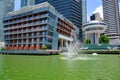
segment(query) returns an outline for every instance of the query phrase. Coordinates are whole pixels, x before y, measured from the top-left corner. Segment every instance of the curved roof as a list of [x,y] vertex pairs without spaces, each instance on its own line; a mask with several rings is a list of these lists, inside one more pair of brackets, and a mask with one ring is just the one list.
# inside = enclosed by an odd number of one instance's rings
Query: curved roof
[[103,22],[99,22],[98,20],[93,20],[95,21],[90,21],[87,23],[83,25],[83,27],[95,25],[102,25],[107,26],[107,24]]

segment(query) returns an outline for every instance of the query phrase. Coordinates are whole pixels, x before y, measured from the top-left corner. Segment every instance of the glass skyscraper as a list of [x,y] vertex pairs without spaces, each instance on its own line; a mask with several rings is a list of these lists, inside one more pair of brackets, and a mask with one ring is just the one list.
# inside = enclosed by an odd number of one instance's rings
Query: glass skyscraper
[[3,34],[3,25],[2,18],[9,12],[13,11],[14,9],[14,0],[0,0],[0,43],[2,41],[3,42],[4,41]]
[[21,7],[24,7],[30,5],[34,5],[34,3],[35,5],[34,0],[21,0]]
[[[86,12],[86,0],[33,0],[35,4],[38,4],[44,2],[48,2],[55,7],[55,9],[65,17],[70,20],[73,24],[77,26],[80,30],[78,31],[80,31],[79,35],[81,39],[82,37],[82,23],[85,23],[87,21]],[[22,0],[21,0],[22,2],[20,3],[24,3],[26,1]]]
[[82,24],[85,24],[87,21],[87,7],[86,0],[82,0]]

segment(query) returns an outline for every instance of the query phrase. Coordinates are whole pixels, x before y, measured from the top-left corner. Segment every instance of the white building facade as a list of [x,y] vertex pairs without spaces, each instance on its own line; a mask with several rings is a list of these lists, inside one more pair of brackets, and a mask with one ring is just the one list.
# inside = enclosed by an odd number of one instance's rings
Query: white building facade
[[85,39],[90,39],[91,40],[91,44],[99,44],[99,40],[100,34],[104,33],[107,27],[105,23],[103,22],[95,21],[91,21],[83,25],[83,31],[85,35]]

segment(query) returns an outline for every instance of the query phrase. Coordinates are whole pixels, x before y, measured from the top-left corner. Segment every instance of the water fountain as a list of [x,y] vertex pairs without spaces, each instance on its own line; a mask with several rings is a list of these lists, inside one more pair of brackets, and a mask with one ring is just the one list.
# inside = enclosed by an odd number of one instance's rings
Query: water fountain
[[66,50],[67,48],[66,52],[61,53],[65,56],[60,58],[63,58],[61,59],[72,60],[83,60],[94,59],[96,58],[91,58],[84,56],[76,56],[81,50],[83,48],[82,43],[78,40],[74,40],[76,41],[71,41],[70,43],[66,43]]
[[79,50],[80,52],[80,47],[81,43],[78,41],[73,41],[75,42],[70,42],[70,44],[66,43],[67,52],[63,53],[69,58],[71,58],[75,55],[78,54]]
[[[65,56],[63,57],[61,58],[63,59],[76,60],[84,60],[93,59],[95,58],[91,58],[84,56],[79,56],[76,54],[80,53],[81,49],[83,49],[83,46],[81,42],[77,39],[76,35],[72,33],[72,34],[71,38],[74,40],[69,42],[71,43],[66,42],[65,44],[66,46],[66,50],[67,48],[66,52],[61,53]],[[76,55],[77,55],[77,56],[76,57]]]

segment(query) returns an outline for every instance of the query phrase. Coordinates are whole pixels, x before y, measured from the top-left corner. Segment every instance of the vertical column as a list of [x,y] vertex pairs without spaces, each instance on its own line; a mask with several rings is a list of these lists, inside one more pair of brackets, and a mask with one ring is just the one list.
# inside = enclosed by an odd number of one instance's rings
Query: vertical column
[[62,49],[63,47],[63,39],[61,39],[62,41]]
[[99,44],[99,38],[98,33],[95,33],[96,43],[97,44]]

